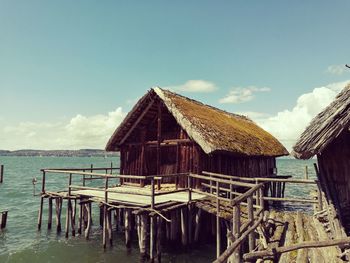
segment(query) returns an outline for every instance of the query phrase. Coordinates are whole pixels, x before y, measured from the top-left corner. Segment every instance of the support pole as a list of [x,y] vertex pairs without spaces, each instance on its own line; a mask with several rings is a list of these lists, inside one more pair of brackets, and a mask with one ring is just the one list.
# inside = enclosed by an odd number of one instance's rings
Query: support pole
[[[240,218],[240,205],[238,202],[233,208],[233,222],[232,233],[234,237],[235,241],[236,240],[240,237],[240,229],[241,225]],[[231,262],[241,262],[240,250],[240,246],[238,246],[230,258]]]
[[89,203],[88,203],[84,204],[84,205],[87,212],[87,225],[85,231],[85,238],[88,239],[89,239],[89,237],[91,226],[92,219],[91,218],[91,204]]
[[67,199],[67,203],[66,216],[65,234],[65,237],[68,238],[69,236],[69,229],[70,221],[70,217],[71,211],[70,213],[71,207],[71,200],[69,199]]
[[51,230],[52,224],[52,210],[53,202],[52,197],[49,197],[49,201],[48,216],[48,229]]
[[198,243],[199,239],[200,224],[202,211],[201,209],[198,209],[198,210],[195,217],[195,225],[194,242]]
[[4,229],[5,228],[7,223],[7,219],[8,211],[3,211],[1,212],[0,225],[0,229]]
[[187,246],[188,242],[188,236],[186,224],[187,222],[186,217],[186,213],[185,208],[183,208],[180,210],[181,220],[181,241],[183,246]]
[[130,248],[131,246],[131,217],[131,213],[130,209],[125,209],[125,221],[124,219],[125,227],[125,244],[127,248]]
[[157,245],[156,247],[157,253],[156,257],[158,262],[160,263],[161,261],[161,248],[162,232],[162,219],[159,215],[157,218],[157,236],[156,241]]
[[[252,226],[253,224],[254,217],[253,204],[253,200],[252,196],[250,196],[247,198],[248,210],[248,221],[250,221],[252,222],[248,225]],[[249,241],[249,252],[253,251],[255,248],[255,240],[254,231],[250,232],[248,237]]]
[[216,204],[217,208],[216,215],[216,254],[217,258],[220,256],[221,252],[221,237],[220,220],[220,208],[219,191],[220,191],[219,182],[216,182]]
[[45,192],[45,178],[46,180],[45,176],[45,174],[46,176],[45,171],[43,171],[42,178],[42,184],[41,195],[39,211],[38,220],[38,230],[42,229],[41,228],[42,220],[43,204],[44,198],[43,196]]
[[80,235],[82,234],[83,224],[83,207],[84,205],[82,203],[82,199],[80,199],[79,206],[79,216],[78,221],[79,219],[78,226],[78,234]]
[[57,233],[61,232],[61,219],[62,203],[62,198],[59,197],[55,199],[56,209],[56,229]]
[[4,165],[1,165],[0,168],[0,183],[3,183],[4,167]]

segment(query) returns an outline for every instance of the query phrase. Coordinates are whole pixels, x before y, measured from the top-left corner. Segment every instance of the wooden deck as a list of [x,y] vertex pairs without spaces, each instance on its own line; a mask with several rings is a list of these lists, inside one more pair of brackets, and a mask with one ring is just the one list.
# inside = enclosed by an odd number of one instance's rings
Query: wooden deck
[[[272,250],[279,247],[287,247],[305,242],[317,242],[329,240],[329,236],[320,221],[314,216],[299,212],[292,212],[270,211],[267,221],[264,224],[264,228],[267,245],[262,242],[259,245],[259,250]],[[328,262],[344,262],[338,257],[341,253],[339,247],[335,246],[328,246],[330,247],[316,248],[311,248],[295,250],[290,252],[284,253],[274,259],[266,259],[261,262],[279,262],[283,263],[296,262],[315,262],[319,263]]]
[[[151,200],[150,189],[146,187],[142,188],[134,186],[130,186],[122,185],[123,186],[112,187],[108,188],[108,199],[110,203],[122,203],[126,202],[130,204],[142,206],[151,204]],[[177,202],[188,203],[188,192],[178,192],[176,193],[164,193],[159,196],[155,196],[155,205],[171,201]],[[101,191],[95,190],[80,190],[72,191],[70,195],[74,196],[84,197],[98,199],[102,201],[104,200],[105,196],[104,188],[101,188]],[[192,200],[197,200],[205,197],[205,195],[197,193],[192,193]],[[68,192],[62,193],[67,196]],[[146,195],[149,194],[149,196]]]

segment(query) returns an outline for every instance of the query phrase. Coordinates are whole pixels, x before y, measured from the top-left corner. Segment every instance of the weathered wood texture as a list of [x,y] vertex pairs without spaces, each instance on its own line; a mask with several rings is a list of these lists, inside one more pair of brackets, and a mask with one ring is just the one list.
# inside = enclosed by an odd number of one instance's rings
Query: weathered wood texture
[[319,175],[324,191],[326,191],[325,186],[329,187],[328,192],[330,201],[334,204],[337,213],[340,217],[340,219],[348,234],[350,230],[350,182],[349,178],[350,172],[350,132],[344,132],[318,156],[319,170]]

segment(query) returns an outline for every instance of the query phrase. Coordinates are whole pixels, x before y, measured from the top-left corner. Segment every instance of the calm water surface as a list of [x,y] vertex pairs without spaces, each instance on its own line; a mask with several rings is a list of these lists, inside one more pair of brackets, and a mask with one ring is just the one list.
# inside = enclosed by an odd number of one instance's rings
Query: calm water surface
[[[47,231],[47,211],[44,209],[42,232],[36,230],[39,197],[33,195],[32,179],[36,177],[40,183],[41,177],[40,169],[51,167],[57,168],[64,167],[89,167],[92,162],[95,167],[109,167],[111,162],[118,166],[116,158],[84,157],[0,157],[0,163],[5,165],[4,183],[0,185],[0,210],[9,210],[6,230],[0,232],[0,263],[22,263],[36,262],[40,263],[79,262],[139,262],[139,252],[136,237],[130,253],[125,249],[122,232],[115,234],[113,247],[103,251],[101,230],[96,223],[93,227],[91,237],[88,241],[81,237],[70,238],[66,240],[63,235],[57,237],[54,222],[52,231]],[[215,245],[203,245],[189,252],[183,251],[165,251],[162,255],[163,262],[211,262],[215,255]],[[279,174],[290,174],[297,178],[304,178],[305,164],[309,167],[310,178],[315,178],[313,167],[314,160],[305,161],[281,159],[277,162]],[[51,190],[60,189],[67,186],[68,181],[66,175],[47,175],[47,188]],[[307,195],[313,186],[300,187],[296,185],[292,185],[286,189],[288,196],[299,196]],[[93,213],[93,222],[98,222],[98,212]],[[62,222],[64,227],[65,208],[62,213]],[[36,192],[41,191],[39,182],[36,186]],[[292,205],[285,205],[283,209],[292,209]],[[299,209],[305,210],[309,207],[300,207]],[[46,202],[43,207],[47,208]]]

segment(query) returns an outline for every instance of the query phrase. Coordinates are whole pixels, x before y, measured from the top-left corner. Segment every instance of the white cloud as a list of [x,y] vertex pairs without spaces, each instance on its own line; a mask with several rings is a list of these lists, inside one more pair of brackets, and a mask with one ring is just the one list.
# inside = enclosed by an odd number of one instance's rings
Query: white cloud
[[350,70],[350,69],[346,68],[345,65],[331,65],[327,68],[326,72],[330,74],[337,75],[341,75],[347,71],[348,70]]
[[187,82],[181,85],[171,86],[163,87],[166,89],[183,92],[202,93],[208,93],[217,90],[217,86],[213,83],[208,81],[202,80],[188,80]]
[[311,92],[303,94],[297,99],[296,104],[292,109],[286,109],[277,113],[276,115],[265,118],[253,118],[258,124],[277,138],[285,145],[288,150],[291,150],[293,145],[295,144],[300,135],[305,129],[312,119],[314,117],[333,101],[335,97],[346,85],[350,81],[345,81],[343,82],[333,83],[322,87],[314,88]]
[[259,92],[269,92],[271,89],[267,87],[262,87],[250,86],[245,88],[239,87],[235,87],[231,89],[227,95],[219,100],[219,103],[230,103],[234,104],[247,102],[252,100],[254,97],[254,93]]
[[113,132],[126,115],[119,106],[115,111],[110,112],[104,115],[102,114],[91,116],[84,116],[80,114],[77,115],[68,121],[35,123],[36,122],[22,122],[13,126],[6,126],[1,130],[0,128],[0,149],[7,149],[11,150],[18,149],[70,149],[93,148],[103,149]]

